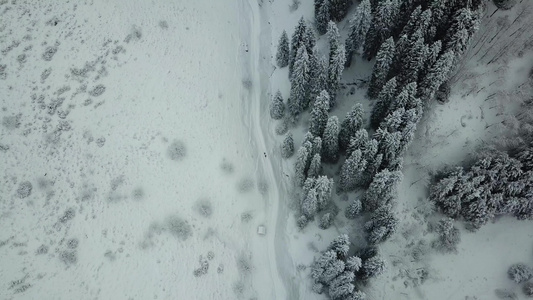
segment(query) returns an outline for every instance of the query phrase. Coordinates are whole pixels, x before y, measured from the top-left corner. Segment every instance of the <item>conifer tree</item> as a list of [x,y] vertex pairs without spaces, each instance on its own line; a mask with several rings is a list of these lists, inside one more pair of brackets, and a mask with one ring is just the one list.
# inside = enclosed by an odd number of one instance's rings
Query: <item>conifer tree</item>
[[366,35],[369,29],[372,22],[372,17],[370,1],[368,0],[363,0],[359,5],[356,10],[350,21],[349,35],[346,41],[346,67],[350,67],[352,59],[354,53],[358,51],[363,44],[365,40]]
[[353,219],[361,212],[362,208],[362,204],[360,200],[356,198],[356,199],[353,200],[346,209],[345,213],[345,217],[349,219]]
[[301,208],[303,215],[305,215],[308,219],[312,219],[318,211],[318,207],[317,192],[315,188],[312,188],[307,194],[302,203],[302,207]]
[[350,6],[351,2],[350,0],[330,0],[331,2],[331,9],[330,16],[331,14],[331,19],[337,22],[340,22],[345,16]]
[[416,96],[417,92],[417,85],[416,81],[405,85],[401,92],[396,97],[389,107],[389,111],[387,113],[389,114],[401,108],[408,110],[419,106],[419,101]]
[[323,138],[322,157],[325,162],[334,163],[338,160],[339,150],[338,146],[338,142],[339,124],[337,116],[331,116],[328,120],[324,133]]
[[321,154],[322,152],[322,141],[321,137],[317,137],[319,136],[313,138],[312,145],[313,149],[312,154],[313,156],[317,154]]
[[310,125],[309,131],[316,136],[322,136],[324,132],[326,125],[328,121],[328,111],[330,106],[329,103],[329,97],[328,93],[324,89],[320,94],[315,101],[314,106],[311,112]]
[[394,100],[396,95],[397,85],[396,77],[391,78],[383,87],[378,96],[377,102],[373,108],[371,116],[371,128],[377,128],[381,122],[386,116]]
[[278,67],[282,68],[288,66],[289,62],[290,49],[289,46],[289,40],[287,34],[285,30],[284,29],[278,43],[278,47],[276,57],[276,59]]
[[[410,36],[418,29],[419,29],[419,23],[421,18],[422,10],[422,6],[419,5],[412,11],[408,19],[408,21],[403,28],[401,32],[401,36],[405,35]],[[400,13],[402,14],[409,13],[403,11]]]
[[305,47],[305,40],[308,35],[307,30],[308,32],[307,26],[302,16],[299,21],[291,38],[291,43],[289,59],[289,77],[292,77],[293,69],[299,49],[303,44]]
[[378,208],[372,215],[370,220],[365,223],[365,228],[368,233],[368,241],[371,245],[375,245],[384,241],[388,239],[396,230],[398,223],[398,219],[394,214],[391,205],[386,205]]
[[346,261],[345,268],[350,271],[355,272],[359,271],[362,265],[362,259],[356,256],[350,256]]
[[326,33],[328,28],[328,23],[330,20],[330,9],[331,7],[330,0],[322,0],[320,7],[316,16],[316,24],[317,30],[320,35],[322,35]]
[[382,154],[382,159],[380,169],[388,168],[390,170],[396,170],[401,167],[401,163],[402,149],[400,148],[402,135],[401,136],[401,132],[388,132],[387,130],[380,127],[376,132],[374,136],[378,142],[378,154]]
[[419,29],[411,36],[410,43],[410,47],[407,53],[407,55],[402,58],[402,65],[400,73],[398,76],[398,83],[401,85],[412,82],[417,80],[419,71],[423,68],[426,57],[428,53],[428,47],[424,43],[423,32]]
[[423,102],[426,102],[434,97],[434,95],[438,88],[442,83],[448,79],[448,75],[451,70],[453,66],[455,55],[453,51],[448,51],[439,58],[430,68],[426,76],[421,83],[419,87],[418,94],[420,98]]
[[307,100],[309,89],[309,61],[307,53],[304,46],[301,46],[298,52],[297,58],[294,64],[294,69],[291,82],[291,88],[289,102],[289,111],[292,117],[296,118],[299,114],[305,107]]
[[398,171],[392,172],[386,169],[385,169],[380,172],[376,174],[364,196],[362,201],[365,211],[375,211],[380,207],[387,205],[392,201],[395,196],[396,192],[396,186],[402,178],[401,172]]
[[366,149],[369,138],[368,133],[365,128],[362,128],[360,129],[354,133],[350,139],[349,145],[346,152],[347,157],[350,157],[353,152],[357,150],[361,150],[362,154]]
[[314,12],[315,18],[318,16],[319,12],[321,6],[324,1],[325,0],[314,0]]
[[283,102],[283,98],[280,91],[278,90],[272,99],[272,101],[270,105],[270,114],[273,119],[277,120],[283,118],[285,111],[285,107]]
[[300,147],[297,153],[296,161],[295,166],[295,178],[296,182],[299,186],[303,185],[306,179],[306,168],[309,154],[307,148],[303,147]]
[[340,187],[342,191],[349,192],[354,190],[360,183],[361,178],[362,174],[366,167],[367,162],[363,159],[361,150],[358,149],[352,152],[350,156],[346,160],[342,166],[341,170],[340,181]]
[[353,271],[346,270],[334,279],[331,282],[328,290],[331,298],[334,299],[344,300],[351,295],[355,288],[352,282],[355,280],[355,275]]
[[284,139],[281,148],[281,153],[283,158],[288,158],[292,156],[294,152],[294,143],[293,139],[292,134],[293,133],[289,132]]
[[439,55],[441,51],[442,46],[442,42],[439,40],[435,42],[428,48],[428,52],[427,54],[424,62],[424,66],[422,68],[419,73],[419,77],[418,82],[420,83],[424,80],[428,73],[430,68],[434,65],[439,57]]
[[366,294],[364,292],[360,291],[355,291],[346,299],[349,300],[366,300]]
[[448,30],[444,39],[444,51],[452,50],[457,56],[461,56],[468,44],[470,37],[474,34],[477,29],[477,21],[473,13],[470,9],[465,8],[456,12],[454,15]]
[[308,178],[311,177],[316,177],[320,174],[321,168],[321,157],[318,153],[313,156],[308,172]]
[[397,25],[399,10],[399,0],[384,0],[379,2],[378,6],[371,25],[368,31],[365,39],[363,56],[370,61],[374,57],[379,50],[381,46],[392,34]]
[[372,75],[371,80],[369,84],[368,95],[371,98],[376,98],[381,90],[383,86],[386,82],[387,76],[393,60],[395,51],[395,46],[394,41],[391,37],[384,42],[379,51],[377,55],[376,62],[374,66]]
[[410,40],[408,35],[402,35],[395,44],[395,51],[392,63],[389,69],[387,77],[389,79],[397,76],[402,72],[403,60],[407,54],[410,48]]
[[364,261],[361,269],[362,276],[361,276],[363,280],[369,279],[369,278],[381,275],[384,272],[385,268],[385,262],[382,258],[378,256],[374,256],[374,257],[367,259],[369,260]]
[[340,81],[344,68],[346,56],[344,46],[340,42],[340,35],[337,27],[334,22],[330,21],[328,24],[328,29],[327,33],[330,47],[329,56],[329,62],[326,89],[330,97],[330,108],[334,106],[336,102],[335,100]]
[[325,56],[319,56],[317,48],[315,48],[312,62],[310,68],[310,86],[311,84],[309,99],[313,101],[319,96],[321,92],[327,88],[328,68],[328,61]]
[[351,137],[362,127],[363,123],[363,115],[364,113],[362,105],[359,102],[352,107],[351,111],[347,114],[345,118],[341,124],[339,135],[339,146],[340,150],[346,150],[349,144]]
[[326,208],[329,203],[330,203],[333,187],[333,179],[330,179],[326,176],[318,176],[315,182],[315,187],[317,191],[318,206],[318,210],[321,211]]

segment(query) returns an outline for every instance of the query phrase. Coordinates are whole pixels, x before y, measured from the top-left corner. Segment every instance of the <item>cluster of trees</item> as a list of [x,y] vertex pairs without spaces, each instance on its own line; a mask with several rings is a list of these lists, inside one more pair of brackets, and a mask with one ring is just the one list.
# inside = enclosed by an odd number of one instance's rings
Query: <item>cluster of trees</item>
[[533,277],[533,269],[530,267],[522,263],[518,263],[511,266],[508,270],[508,274],[509,278],[513,280],[515,283],[520,284],[526,282],[523,287],[523,291],[526,296],[533,297],[533,281],[527,282],[529,280]]
[[533,99],[524,103],[514,123],[515,129],[511,136],[499,139],[500,143],[480,151],[478,158],[468,166],[455,168],[437,175],[430,191],[430,199],[436,203],[443,213],[453,218],[461,218],[478,228],[498,215],[512,215],[519,219],[533,219]]
[[364,281],[374,276],[380,275],[385,269],[385,262],[378,254],[375,248],[366,249],[357,255],[349,256],[350,242],[348,236],[344,234],[334,239],[326,250],[322,252],[318,259],[313,264],[311,270],[311,276],[314,281],[313,290],[318,293],[326,293],[331,299],[354,300],[362,300],[366,299],[366,294],[356,288],[356,281]]

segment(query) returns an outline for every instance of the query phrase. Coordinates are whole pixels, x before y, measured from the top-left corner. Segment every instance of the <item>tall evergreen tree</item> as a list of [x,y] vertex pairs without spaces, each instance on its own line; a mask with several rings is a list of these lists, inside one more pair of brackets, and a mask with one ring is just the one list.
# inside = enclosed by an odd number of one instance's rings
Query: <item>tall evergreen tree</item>
[[386,116],[388,113],[389,109],[392,104],[394,100],[396,95],[397,85],[396,77],[391,78],[383,87],[378,96],[377,101],[373,108],[371,116],[371,128],[377,128],[381,122]]
[[306,168],[309,154],[307,148],[302,146],[303,147],[300,147],[297,153],[296,161],[295,166],[295,178],[296,182],[299,186],[303,185],[306,179]]
[[324,132],[326,125],[328,121],[328,111],[330,106],[329,103],[329,97],[328,93],[324,89],[320,94],[315,101],[314,106],[311,112],[310,125],[309,131],[316,136],[322,136]]
[[371,99],[377,97],[382,88],[385,83],[387,78],[388,72],[391,66],[395,51],[395,46],[394,41],[391,37],[384,42],[379,51],[377,55],[376,62],[374,66],[372,75],[368,90],[368,95]]
[[407,55],[410,48],[410,40],[408,35],[402,35],[398,40],[395,45],[395,51],[393,60],[388,72],[387,78],[389,79],[393,77],[397,77],[402,71],[403,61],[404,57]]
[[340,22],[346,15],[348,11],[352,1],[350,0],[330,0],[331,2],[331,19],[337,22]]
[[393,113],[396,110],[403,108],[407,110],[418,107],[420,102],[416,96],[417,92],[417,82],[412,82],[404,86],[404,87],[400,93],[394,100],[389,107],[387,114]]
[[337,27],[334,23],[330,21],[328,25],[328,37],[330,46],[329,57],[329,62],[327,83],[326,88],[330,97],[330,108],[334,106],[336,102],[336,97],[345,63],[345,50],[344,46],[340,42],[340,35]]
[[316,177],[320,174],[321,168],[321,157],[318,153],[313,156],[308,172],[308,177]]
[[[411,36],[417,29],[419,29],[419,24],[422,12],[422,6],[419,5],[412,11],[408,19],[408,21],[403,28],[401,32],[402,37],[404,35]],[[406,11],[402,11],[401,14],[405,14],[409,12]]]
[[427,75],[427,72],[428,74],[430,68],[434,65],[439,57],[442,47],[442,42],[439,40],[435,42],[428,48],[428,52],[425,59],[424,64],[422,68],[419,73],[419,77],[418,82],[421,83]]
[[371,25],[368,31],[365,39],[363,56],[370,61],[374,57],[379,50],[381,46],[392,34],[397,25],[399,10],[399,0],[385,0],[379,2],[378,6]]
[[365,211],[376,211],[380,207],[390,204],[394,198],[396,194],[396,188],[402,177],[402,175],[400,171],[391,172],[385,168],[384,170],[376,174],[364,196],[362,203]]
[[328,63],[327,59],[323,56],[319,56],[317,48],[315,47],[312,63],[310,69],[310,86],[311,84],[310,90],[310,94],[309,98],[314,101],[320,94],[324,90],[327,88],[328,68]]
[[366,149],[369,137],[368,138],[368,133],[365,128],[361,128],[353,134],[348,145],[346,153],[347,157],[350,157],[353,152],[357,150],[361,150],[363,153]]
[[318,176],[315,182],[315,187],[317,191],[317,195],[318,209],[320,211],[324,210],[328,205],[330,203],[332,194],[333,186],[333,179],[328,178],[327,176]]
[[288,158],[292,156],[294,152],[294,143],[293,139],[292,134],[293,133],[289,132],[284,139],[281,148],[281,154],[283,158]]
[[396,230],[398,223],[398,219],[394,214],[391,205],[385,205],[380,207],[374,212],[373,212],[369,221],[365,223],[365,228],[368,233],[368,240],[370,244],[374,245],[384,241],[390,237]]
[[295,63],[298,52],[301,46],[306,44],[305,41],[308,35],[307,31],[307,26],[302,16],[299,21],[291,38],[291,43],[289,61],[289,77],[291,77],[293,72],[293,68]]
[[448,51],[439,58],[430,68],[426,76],[421,83],[418,90],[419,96],[423,102],[426,102],[434,97],[434,95],[438,88],[443,82],[447,80],[450,71],[453,66],[455,55],[453,51]]
[[338,142],[339,126],[338,118],[335,116],[331,116],[328,120],[324,133],[323,138],[323,150],[322,157],[325,162],[335,163],[338,160],[339,152]]
[[417,80],[418,78],[419,71],[423,68],[426,57],[428,53],[428,49],[427,45],[425,45],[422,31],[419,29],[411,36],[410,43],[410,48],[406,56],[402,58],[402,67],[400,73],[397,77],[400,85],[412,82]]
[[276,57],[276,59],[278,67],[282,68],[288,66],[289,62],[290,49],[289,44],[289,40],[287,34],[285,30],[284,29],[278,43],[278,47]]
[[353,55],[363,44],[365,40],[366,35],[369,29],[372,22],[371,4],[369,0],[363,0],[359,5],[356,10],[354,14],[350,20],[350,24],[349,35],[346,41],[346,67],[350,67]]
[[342,151],[346,150],[349,144],[351,137],[362,127],[363,123],[363,117],[364,113],[362,105],[359,102],[352,107],[351,111],[347,114],[345,118],[341,124],[339,135],[339,147]]
[[297,55],[291,82],[291,86],[289,102],[289,111],[294,119],[305,107],[307,102],[307,98],[309,93],[309,59],[306,51],[305,46],[301,46],[299,50]]
[[270,114],[273,119],[277,120],[283,118],[285,111],[285,107],[283,102],[283,98],[280,91],[278,90],[272,99],[272,101],[270,105]]
[[312,146],[313,148],[312,154],[313,156],[317,154],[321,154],[322,152],[322,141],[321,137],[317,136],[316,138],[315,136],[312,142]]
[[318,207],[317,192],[315,188],[312,188],[307,194],[303,201],[301,205],[302,214],[306,216],[308,219],[312,219],[316,214],[318,210]]
[[380,170],[386,168],[390,170],[397,170],[401,168],[402,158],[401,158],[403,149],[400,148],[401,144],[401,139],[402,137],[401,132],[388,132],[387,130],[380,127],[374,135],[378,143],[378,154],[382,154],[382,159],[380,167]]
[[319,9],[315,19],[316,19],[316,24],[317,30],[320,35],[322,35],[326,33],[328,28],[328,22],[331,20],[330,15],[331,5],[330,0],[322,0],[322,2]]
[[381,275],[385,270],[386,264],[385,266],[385,262],[381,257],[377,256],[372,257],[368,259],[369,260],[364,261],[361,269],[361,276],[363,280],[369,279],[369,278]]
[[336,299],[343,300],[351,295],[355,288],[353,282],[355,279],[355,275],[353,271],[346,270],[331,281],[328,291],[331,299]]
[[341,190],[347,192],[353,191],[356,187],[360,185],[360,180],[363,173],[366,167],[366,161],[363,159],[361,150],[356,150],[351,153],[349,158],[345,161],[341,168],[340,183]]
[[314,9],[315,19],[318,16],[320,8],[321,7],[323,2],[325,1],[323,0],[314,0]]

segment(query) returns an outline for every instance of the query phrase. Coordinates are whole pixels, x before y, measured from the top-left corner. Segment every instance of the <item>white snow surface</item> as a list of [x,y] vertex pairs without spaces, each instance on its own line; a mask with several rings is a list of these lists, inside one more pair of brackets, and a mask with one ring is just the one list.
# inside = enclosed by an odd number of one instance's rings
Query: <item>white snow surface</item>
[[[275,173],[269,161],[272,150],[260,128],[266,117],[266,79],[261,66],[269,67],[270,35],[267,18],[255,0],[146,1],[142,0],[114,1],[93,0],[84,2],[28,1],[0,1],[0,97],[2,112],[0,167],[3,176],[0,190],[0,299],[286,299],[284,283],[279,276],[275,256],[284,251],[277,220],[280,193]],[[25,180],[32,184],[31,195],[22,199],[17,191]],[[267,227],[267,236],[257,236],[256,229],[261,223]]]

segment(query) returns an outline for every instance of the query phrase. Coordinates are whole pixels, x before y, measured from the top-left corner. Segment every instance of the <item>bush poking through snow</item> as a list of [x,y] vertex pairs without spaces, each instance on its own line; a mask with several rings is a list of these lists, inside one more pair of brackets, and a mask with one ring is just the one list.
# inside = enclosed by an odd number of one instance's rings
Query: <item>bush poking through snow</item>
[[24,181],[20,183],[18,188],[16,192],[17,196],[22,199],[30,196],[32,191],[32,184],[28,181]]
[[360,200],[358,199],[354,199],[346,209],[345,212],[345,217],[348,219],[355,219],[356,216],[361,212],[362,208],[362,204]]
[[533,270],[529,267],[526,265],[522,263],[518,263],[518,264],[513,265],[509,268],[508,273],[509,278],[513,280],[514,282],[519,283],[525,282],[533,277]]
[[370,258],[364,262],[361,269],[362,277],[364,279],[369,279],[369,278],[381,275],[385,270],[386,264],[385,266],[385,261],[378,256],[373,256],[375,257]]
[[53,57],[57,51],[57,47],[53,46],[49,46],[51,47],[47,47],[45,51],[42,55],[43,60],[47,61],[51,61]]
[[305,215],[301,215],[297,220],[297,226],[302,230],[306,227],[309,222],[309,220]]
[[211,203],[209,199],[202,199],[197,201],[196,208],[197,212],[202,216],[208,218],[211,216],[213,211]]
[[523,290],[524,294],[529,297],[533,297],[533,282],[529,282],[524,285]]
[[188,223],[188,222],[184,220],[177,216],[171,216],[166,219],[166,229],[174,236],[183,241],[187,240],[192,234],[192,228]]
[[199,277],[203,275],[207,274],[209,268],[209,264],[208,260],[203,258],[201,255],[199,259],[200,267],[193,272],[193,273],[195,277]]
[[324,230],[329,228],[332,224],[334,220],[333,216],[329,213],[326,213],[321,217],[319,227]]
[[174,140],[169,146],[167,150],[168,157],[172,160],[177,161],[179,161],[183,159],[186,155],[187,151],[186,152],[186,147],[184,142],[179,140]]
[[60,252],[59,257],[59,259],[67,265],[74,264],[77,262],[77,252],[68,250],[66,251],[64,251]]
[[100,84],[96,86],[88,93],[92,96],[95,97],[102,95],[105,92],[106,88],[104,85]]
[[438,235],[438,240],[434,241],[433,247],[441,251],[446,252],[457,252],[457,246],[460,241],[460,232],[453,224],[453,219],[448,218],[440,221],[437,225],[436,231]]
[[516,3],[518,1],[514,0],[493,0],[494,4],[500,9],[504,10],[508,10],[512,8]]

